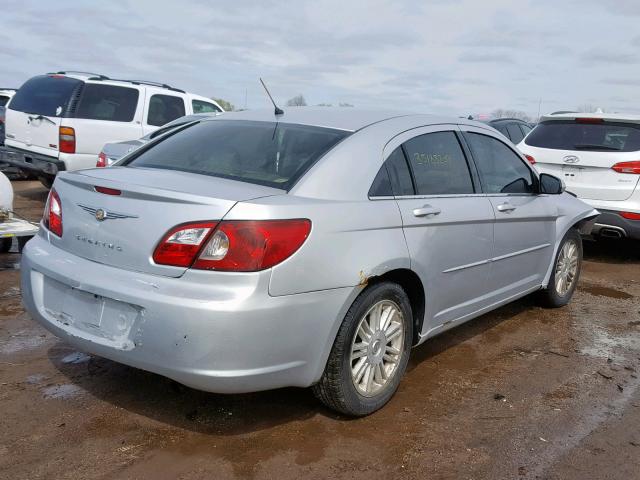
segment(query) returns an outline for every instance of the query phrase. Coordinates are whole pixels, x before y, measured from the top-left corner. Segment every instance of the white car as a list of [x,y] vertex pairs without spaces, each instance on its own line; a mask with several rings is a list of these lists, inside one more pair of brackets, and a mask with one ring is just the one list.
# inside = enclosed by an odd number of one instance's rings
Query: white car
[[32,77],[18,91],[9,104],[6,113],[5,162],[36,173],[45,185],[50,185],[59,170],[76,170],[95,166],[100,151],[105,143],[137,139],[155,130],[166,123],[188,114],[224,111],[216,102],[208,98],[192,94],[165,84],[144,81],[111,79],[103,75],[77,72],[59,72]]
[[524,154],[533,161],[540,172],[554,175],[564,180],[567,190],[600,211],[592,233],[607,237],[640,239],[640,116],[617,114],[602,114],[563,113],[543,116],[539,123],[517,147]]

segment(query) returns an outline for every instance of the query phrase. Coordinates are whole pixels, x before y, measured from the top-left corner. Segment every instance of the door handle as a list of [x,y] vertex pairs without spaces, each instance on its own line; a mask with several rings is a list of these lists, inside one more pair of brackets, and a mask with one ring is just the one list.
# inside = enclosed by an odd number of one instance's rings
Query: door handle
[[497,206],[497,210],[504,213],[509,213],[515,210],[517,207],[514,206],[507,202],[504,203]]
[[427,204],[420,208],[417,208],[413,210],[413,215],[417,217],[433,216],[438,215],[441,213],[441,209],[433,207],[432,206]]

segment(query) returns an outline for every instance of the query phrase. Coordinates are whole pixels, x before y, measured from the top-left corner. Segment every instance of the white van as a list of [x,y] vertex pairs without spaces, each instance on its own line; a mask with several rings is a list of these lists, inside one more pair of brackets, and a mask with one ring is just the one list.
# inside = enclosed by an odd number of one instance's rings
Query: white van
[[111,79],[103,75],[79,72],[59,72],[33,77],[22,86],[11,100],[6,111],[4,162],[34,173],[49,187],[58,171],[95,167],[99,152],[105,143],[137,139],[177,118],[194,113],[219,112],[224,111],[216,102],[208,98],[192,94],[165,84],[145,81]]

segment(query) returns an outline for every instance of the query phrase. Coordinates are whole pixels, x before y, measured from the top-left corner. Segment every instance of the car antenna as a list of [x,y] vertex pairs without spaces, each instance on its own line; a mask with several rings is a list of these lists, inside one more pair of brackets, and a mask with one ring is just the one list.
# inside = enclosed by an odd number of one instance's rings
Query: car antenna
[[269,91],[262,78],[259,78],[260,81],[267,94],[273,105],[275,109],[274,111],[275,115],[283,115],[284,111],[278,107],[274,100],[273,100],[272,96]]

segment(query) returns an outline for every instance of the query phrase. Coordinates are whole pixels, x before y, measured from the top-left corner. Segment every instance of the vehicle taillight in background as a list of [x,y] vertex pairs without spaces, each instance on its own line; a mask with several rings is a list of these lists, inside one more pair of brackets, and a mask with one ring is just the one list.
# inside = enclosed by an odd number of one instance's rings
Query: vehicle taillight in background
[[535,158],[533,156],[525,154],[525,157],[530,164],[534,165],[536,162]]
[[264,270],[280,263],[288,258],[299,249],[308,237],[311,229],[311,222],[307,219],[289,219],[285,220],[237,221],[223,221],[218,224],[211,222],[188,224],[176,227],[167,233],[154,252],[153,258],[156,263],[197,269],[240,272],[250,272]]
[[640,213],[628,212],[619,212],[620,216],[621,216],[626,219],[640,221]]
[[615,171],[619,173],[634,174],[640,174],[640,161],[629,161],[627,162],[623,162],[617,163],[611,167]]
[[103,167],[107,167],[107,157],[105,153],[104,152],[100,152],[98,156],[98,160],[96,164],[96,167],[102,168]]
[[63,153],[68,153],[72,154],[76,152],[76,143],[75,132],[73,128],[61,126],[59,129],[59,151]]
[[47,229],[59,237],[61,237],[63,232],[62,213],[62,208],[60,198],[55,189],[51,189],[44,210],[43,223]]

